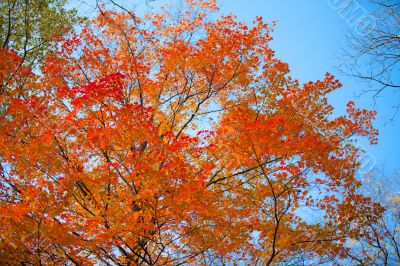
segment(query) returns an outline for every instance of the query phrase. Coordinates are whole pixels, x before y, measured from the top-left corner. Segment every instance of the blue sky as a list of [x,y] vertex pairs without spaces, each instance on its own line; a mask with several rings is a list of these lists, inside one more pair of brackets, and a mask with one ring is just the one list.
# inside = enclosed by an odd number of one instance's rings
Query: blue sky
[[[341,74],[337,67],[341,62],[338,56],[340,49],[344,42],[345,35],[348,30],[352,30],[352,26],[341,16],[339,11],[332,7],[333,0],[286,0],[282,1],[270,0],[253,0],[249,1],[231,0],[222,0],[218,2],[222,13],[234,13],[240,21],[250,22],[257,16],[262,16],[266,22],[270,22],[274,20],[278,21],[273,37],[272,46],[276,52],[278,58],[289,63],[293,77],[305,82],[322,78],[326,72],[330,72],[342,81],[343,88],[333,93],[330,97],[330,101],[337,110],[337,115],[345,111],[345,104],[351,100],[356,102],[357,107],[377,109],[378,115],[375,124],[380,132],[378,145],[370,147],[365,139],[360,142],[367,150],[370,155],[376,158],[377,166],[384,167],[389,174],[400,168],[400,160],[399,156],[400,144],[398,135],[400,131],[400,113],[392,123],[387,123],[394,113],[393,105],[400,100],[400,94],[393,93],[389,90],[384,93],[375,106],[372,98],[372,94],[368,94],[358,97],[363,89],[368,89],[369,85]],[[363,2],[358,2],[367,12],[369,7]]]

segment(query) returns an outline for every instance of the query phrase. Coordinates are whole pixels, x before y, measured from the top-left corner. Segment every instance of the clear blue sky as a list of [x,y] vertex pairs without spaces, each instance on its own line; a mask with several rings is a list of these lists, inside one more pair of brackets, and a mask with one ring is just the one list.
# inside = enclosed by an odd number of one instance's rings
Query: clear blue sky
[[[339,12],[332,7],[329,0],[286,0],[282,1],[270,0],[253,0],[249,1],[233,0],[222,0],[218,2],[223,13],[233,13],[242,21],[251,22],[255,16],[262,16],[267,23],[277,19],[278,23],[273,34],[274,39],[272,46],[279,58],[289,63],[293,77],[305,82],[322,78],[327,71],[339,77],[344,87],[331,95],[330,100],[340,115],[345,109],[345,104],[350,100],[355,101],[358,107],[367,108],[374,108],[371,94],[357,97],[363,89],[367,89],[369,85],[340,74],[336,66],[341,63],[337,56],[346,33],[352,27],[341,16]],[[400,100],[400,95],[387,91],[379,100],[376,107],[378,114],[375,124],[380,131],[379,144],[371,147],[367,145],[367,141],[361,142],[372,156],[376,158],[378,166],[385,167],[389,173],[400,168],[400,142],[399,138],[400,128],[400,114],[398,114],[394,122],[389,124],[385,123],[392,117],[394,110],[390,107]],[[360,1],[360,5],[368,11],[366,4]]]

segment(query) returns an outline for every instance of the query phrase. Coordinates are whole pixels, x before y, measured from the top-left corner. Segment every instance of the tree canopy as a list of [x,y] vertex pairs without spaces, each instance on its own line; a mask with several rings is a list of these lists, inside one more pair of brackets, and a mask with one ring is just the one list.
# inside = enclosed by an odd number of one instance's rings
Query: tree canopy
[[76,10],[72,9],[66,9],[65,6],[68,0],[0,0],[0,42],[1,48],[17,50],[28,63],[33,64],[40,62],[47,52],[51,49],[52,39],[59,37],[71,31],[73,25],[83,19],[77,16]]
[[214,264],[240,263],[273,265],[292,262],[307,257],[310,261],[321,262],[350,259],[348,241],[365,239],[370,232],[364,229],[370,224],[378,221],[383,210],[381,205],[359,192],[360,182],[356,177],[361,152],[355,144],[353,136],[365,136],[374,144],[377,140],[377,130],[371,125],[375,112],[357,109],[354,102],[348,102],[346,115],[334,118],[326,96],[342,85],[328,72],[322,79],[301,84],[290,76],[289,66],[277,58],[270,46],[272,26],[257,17],[251,26],[237,21],[233,15],[218,15],[215,1],[188,1],[183,6],[166,8],[141,17],[129,10],[121,10],[98,4],[99,14],[77,32],[54,40],[53,50],[44,58],[39,74],[26,65],[18,67],[23,59],[12,46],[0,49],[0,102],[5,109],[0,118],[0,262],[6,264],[145,265]]

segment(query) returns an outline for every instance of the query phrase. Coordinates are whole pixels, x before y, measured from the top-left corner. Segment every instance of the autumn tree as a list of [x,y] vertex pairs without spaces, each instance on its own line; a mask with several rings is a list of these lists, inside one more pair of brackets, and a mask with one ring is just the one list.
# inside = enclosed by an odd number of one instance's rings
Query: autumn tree
[[[391,175],[386,174],[384,170],[377,168],[364,176],[363,184],[360,189],[364,195],[369,195],[377,202],[384,206],[385,211],[381,217],[376,221],[369,223],[363,230],[369,231],[362,238],[349,241],[351,248],[348,252],[351,259],[356,263],[363,265],[396,265],[400,263],[400,199],[398,183],[397,181],[399,177],[398,173]],[[367,220],[370,217],[366,216]]]
[[25,59],[28,64],[37,64],[52,47],[53,42],[51,42],[53,38],[61,36],[69,32],[76,23],[83,19],[77,16],[76,10],[72,9],[68,10],[65,6],[67,2],[66,0],[0,0],[0,44],[2,49],[12,49],[18,51],[21,57]]
[[132,11],[99,4],[99,14],[78,32],[56,42],[57,50],[47,56],[39,74],[27,66],[14,70],[23,59],[13,49],[2,49],[0,78],[11,80],[1,88],[0,101],[7,104],[7,112],[0,117],[0,179],[0,260],[2,264],[149,265],[209,264],[214,265],[240,262],[269,265],[290,262],[291,258],[303,256],[320,262],[348,258],[348,240],[362,238],[368,231],[362,229],[378,220],[383,208],[369,197],[359,193],[360,182],[356,177],[361,152],[354,143],[353,136],[364,136],[376,144],[377,133],[371,121],[376,112],[356,109],[353,102],[348,102],[346,115],[332,118],[333,107],[327,102],[327,95],[342,85],[329,73],[321,80],[301,84],[291,77],[288,65],[276,58],[270,46],[272,27],[258,17],[251,26],[237,21],[233,15],[222,15],[217,18],[218,9],[214,1],[188,1],[179,8],[172,6],[140,17]]

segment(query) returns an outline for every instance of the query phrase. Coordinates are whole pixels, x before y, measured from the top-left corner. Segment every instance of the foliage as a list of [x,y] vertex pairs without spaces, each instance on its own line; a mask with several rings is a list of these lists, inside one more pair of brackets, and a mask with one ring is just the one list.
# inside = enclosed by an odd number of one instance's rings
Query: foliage
[[363,237],[366,224],[378,220],[384,208],[359,192],[360,182],[355,178],[361,152],[354,144],[353,136],[366,136],[375,144],[377,133],[371,121],[376,112],[356,109],[353,102],[348,103],[346,115],[332,119],[333,108],[326,99],[328,93],[342,86],[330,73],[318,81],[301,84],[291,77],[287,64],[276,58],[270,46],[271,27],[257,17],[252,27],[236,21],[232,15],[211,19],[217,8],[213,1],[188,1],[182,8],[166,8],[161,12],[139,17],[130,11],[119,11],[99,5],[99,14],[78,33],[57,41],[58,50],[48,55],[43,62],[40,76],[27,67],[15,68],[23,59],[12,49],[1,49],[1,104],[8,109],[0,118],[1,171],[0,194],[0,257],[3,264],[66,264],[87,265],[99,263],[115,265],[147,264],[152,265],[249,263],[253,264],[277,264],[301,256],[323,261],[348,257],[346,241]]
[[73,25],[81,19],[77,15],[75,10],[67,10],[65,7],[67,0],[1,0],[0,5],[0,42],[1,48],[17,50],[22,57],[32,64],[41,60],[46,53],[51,49],[50,42],[53,38],[59,37],[70,31]]
[[[361,190],[364,195],[370,195],[375,201],[380,203],[385,209],[383,215],[379,218],[377,222],[369,222],[367,227],[363,229],[366,231],[365,237],[355,240],[350,240],[351,248],[349,254],[353,261],[361,265],[396,265],[400,263],[400,237],[399,233],[400,227],[400,202],[398,182],[398,173],[388,177],[383,170],[376,169],[365,176]],[[370,217],[366,216],[367,220]]]

